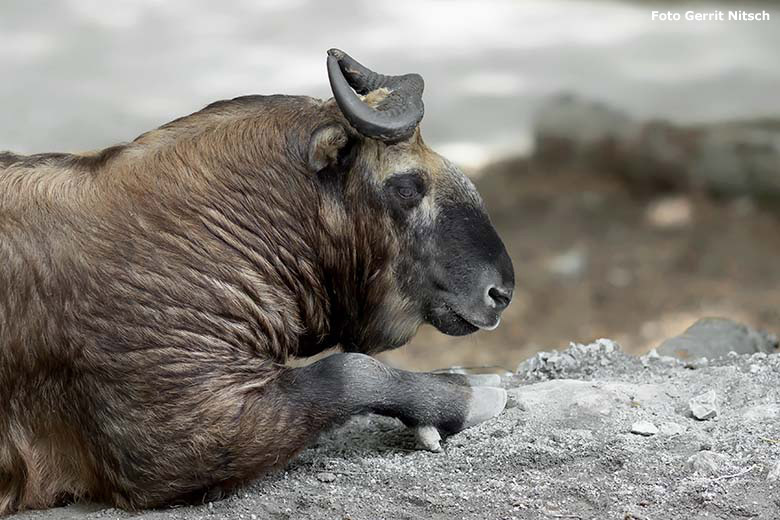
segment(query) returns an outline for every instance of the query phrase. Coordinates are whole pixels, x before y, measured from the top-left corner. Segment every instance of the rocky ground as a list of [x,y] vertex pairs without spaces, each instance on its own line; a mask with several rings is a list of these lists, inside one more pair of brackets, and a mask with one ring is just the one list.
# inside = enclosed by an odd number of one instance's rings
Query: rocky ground
[[[780,519],[780,354],[774,353],[778,339],[731,324],[704,322],[682,340],[691,355],[686,361],[654,352],[641,357],[626,354],[613,341],[601,340],[589,345],[573,345],[563,352],[541,352],[519,366],[516,373],[504,374],[503,383],[510,396],[507,408],[499,417],[445,440],[443,453],[428,453],[417,448],[413,433],[394,420],[372,416],[353,419],[343,427],[323,435],[316,444],[302,453],[284,472],[270,476],[224,500],[201,505],[132,514],[93,505],[22,514],[17,519],[101,519],[108,518],[175,519],[429,519],[473,518],[478,519],[701,519]],[[694,339],[709,335],[733,334],[735,349],[753,354],[731,353],[714,360],[698,357],[707,344],[694,345]]]

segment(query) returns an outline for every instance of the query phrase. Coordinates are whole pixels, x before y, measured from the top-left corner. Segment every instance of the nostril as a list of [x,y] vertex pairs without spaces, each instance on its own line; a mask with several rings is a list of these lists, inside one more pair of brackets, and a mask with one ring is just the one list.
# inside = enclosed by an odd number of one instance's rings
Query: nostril
[[497,309],[502,310],[508,306],[511,301],[513,291],[510,289],[500,288],[495,286],[491,286],[488,291],[488,295]]

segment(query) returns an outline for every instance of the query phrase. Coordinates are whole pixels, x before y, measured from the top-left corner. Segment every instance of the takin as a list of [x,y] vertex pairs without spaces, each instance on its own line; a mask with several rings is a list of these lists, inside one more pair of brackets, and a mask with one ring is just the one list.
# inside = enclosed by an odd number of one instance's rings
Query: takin
[[[335,48],[327,53],[327,70],[334,98],[326,101],[302,96],[247,96],[219,102],[146,133],[130,143],[87,154],[0,155],[0,515],[77,500],[94,500],[131,510],[196,500],[240,485],[284,464],[322,431],[356,414],[373,413],[397,418],[416,431],[425,446],[436,450],[439,439],[499,414],[507,397],[494,377],[409,372],[387,367],[370,355],[406,344],[424,322],[451,336],[495,329],[514,292],[514,268],[473,184],[459,169],[424,145],[418,126],[423,114],[423,80],[419,75],[385,76],[370,70]],[[302,367],[288,362],[336,347],[341,351]]]

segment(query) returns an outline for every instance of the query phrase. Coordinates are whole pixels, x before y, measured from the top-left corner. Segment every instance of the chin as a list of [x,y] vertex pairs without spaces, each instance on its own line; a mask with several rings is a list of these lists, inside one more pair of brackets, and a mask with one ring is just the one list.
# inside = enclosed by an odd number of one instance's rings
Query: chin
[[447,306],[442,306],[431,311],[428,317],[429,323],[442,333],[452,336],[464,336],[473,333],[481,329],[470,323],[461,317]]

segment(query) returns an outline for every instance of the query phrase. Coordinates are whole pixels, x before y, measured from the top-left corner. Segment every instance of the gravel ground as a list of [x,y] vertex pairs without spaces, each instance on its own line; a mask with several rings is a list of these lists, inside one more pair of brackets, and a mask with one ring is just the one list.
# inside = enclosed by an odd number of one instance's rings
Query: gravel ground
[[372,416],[355,418],[343,427],[325,434],[289,465],[286,471],[267,477],[225,500],[194,506],[132,514],[96,506],[76,505],[61,509],[21,514],[16,519],[90,519],[119,518],[160,519],[402,519],[427,518],[522,519],[550,518],[585,519],[780,519],[780,354],[731,354],[714,361],[703,359],[682,361],[652,353],[642,357],[627,355],[612,341],[602,340],[590,345],[573,345],[564,352],[540,353],[519,366],[517,373],[503,378],[511,400],[501,416],[446,440],[443,454],[417,450],[413,433],[394,420]]

